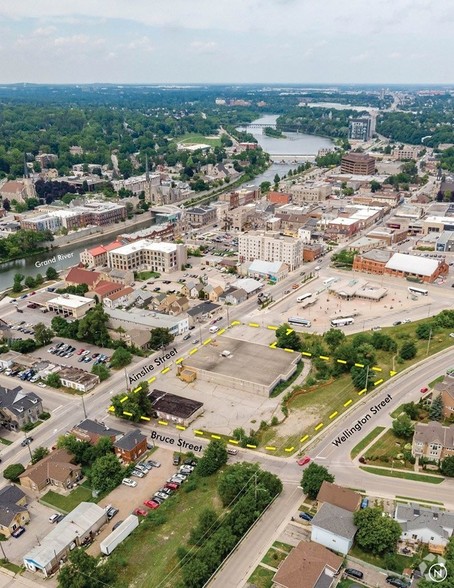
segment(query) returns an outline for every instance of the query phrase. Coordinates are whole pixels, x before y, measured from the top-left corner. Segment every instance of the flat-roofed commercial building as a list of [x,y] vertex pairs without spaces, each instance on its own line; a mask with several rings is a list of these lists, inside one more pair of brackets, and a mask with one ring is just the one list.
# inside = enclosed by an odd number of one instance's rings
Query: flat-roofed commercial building
[[77,319],[81,318],[92,308],[94,308],[96,304],[95,300],[71,294],[62,294],[46,302],[47,309],[65,317],[73,317]]
[[413,278],[417,281],[430,283],[434,281],[441,275],[445,275],[449,272],[449,267],[444,260],[428,259],[422,256],[409,255],[398,253],[393,254],[391,251],[374,249],[361,255],[356,255],[353,264],[353,270],[381,275],[382,274],[405,278]]
[[423,228],[423,233],[426,234],[433,232],[441,233],[444,231],[454,231],[454,217],[433,216],[429,216],[424,219],[420,220]]
[[356,175],[373,175],[375,172],[375,159],[370,155],[362,153],[348,153],[342,157],[341,164],[341,173]]
[[159,243],[143,239],[120,247],[108,252],[108,266],[115,269],[124,270],[143,270],[154,271],[162,273],[168,273],[179,270],[186,263],[187,259],[186,247],[182,244],[166,243],[163,242]]
[[204,412],[203,403],[198,401],[177,395],[155,389],[147,396],[152,405],[152,411],[156,413],[157,418],[162,419],[185,426],[187,426]]
[[283,236],[276,232],[256,232],[239,235],[238,242],[238,251],[241,263],[258,259],[265,261],[286,263],[291,272],[301,266],[303,257],[303,242],[298,239]]
[[176,335],[184,333],[189,330],[189,320],[188,315],[173,316],[157,312],[148,311],[136,308],[132,308],[128,311],[121,310],[117,308],[110,308],[106,310],[110,317],[109,326],[116,328],[120,326],[124,327],[129,331],[134,328],[149,331],[155,328],[167,328],[171,334]]
[[325,182],[317,181],[315,182],[308,182],[301,184],[295,184],[289,187],[289,191],[292,196],[293,203],[297,204],[301,204],[309,202],[317,202],[324,201],[331,195],[332,191],[331,184]]
[[88,267],[103,266],[107,264],[108,258],[108,252],[124,245],[119,241],[115,241],[104,246],[100,245],[90,249],[86,249],[80,253],[80,262]]
[[61,218],[46,214],[47,215],[43,215],[23,218],[20,223],[21,229],[27,230],[38,231],[50,230],[50,231],[54,232],[60,229],[62,224],[60,219]]

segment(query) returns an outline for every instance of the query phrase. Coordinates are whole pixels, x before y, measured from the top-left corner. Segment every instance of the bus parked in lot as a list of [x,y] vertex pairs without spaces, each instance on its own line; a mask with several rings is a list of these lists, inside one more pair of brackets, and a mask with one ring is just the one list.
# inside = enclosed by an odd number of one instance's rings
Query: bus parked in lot
[[421,295],[425,296],[428,295],[428,290],[411,286],[409,286],[408,289],[409,292],[413,294]]
[[296,325],[306,327],[311,327],[311,321],[309,320],[298,317],[289,317],[287,321],[289,325]]
[[346,318],[335,319],[331,320],[331,326],[335,328],[353,324],[355,320],[351,317],[344,317]]
[[297,297],[296,302],[299,303],[300,303],[309,298],[312,296],[312,293],[306,293]]
[[324,280],[323,283],[326,286],[328,286],[337,281],[337,278],[331,277]]

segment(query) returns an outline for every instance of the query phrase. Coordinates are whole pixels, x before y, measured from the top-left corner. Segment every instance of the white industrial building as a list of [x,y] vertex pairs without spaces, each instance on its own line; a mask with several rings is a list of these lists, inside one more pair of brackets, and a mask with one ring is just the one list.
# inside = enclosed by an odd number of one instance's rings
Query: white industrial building
[[114,250],[108,252],[108,267],[120,270],[146,270],[167,273],[179,270],[187,263],[187,256],[186,247],[180,244],[160,242],[156,242],[146,239],[141,240],[119,247]]
[[189,319],[187,314],[175,316],[136,308],[132,308],[126,311],[115,308],[106,310],[110,317],[109,325],[113,328],[121,326],[128,330],[135,329],[151,330],[157,328],[167,328],[171,334],[178,335],[189,331]]
[[91,540],[97,532],[107,521],[106,510],[93,503],[81,502],[74,510],[67,514],[65,518],[45,537],[41,540],[41,544],[33,548],[25,554],[23,559],[26,569],[32,572],[40,572],[46,577],[55,572],[66,559],[69,552]]

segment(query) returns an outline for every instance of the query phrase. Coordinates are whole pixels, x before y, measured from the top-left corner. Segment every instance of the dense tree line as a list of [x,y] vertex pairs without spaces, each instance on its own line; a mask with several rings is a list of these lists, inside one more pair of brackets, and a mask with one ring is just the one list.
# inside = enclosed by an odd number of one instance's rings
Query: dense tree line
[[29,253],[43,251],[43,243],[54,240],[54,238],[50,230],[39,231],[35,231],[20,229],[4,238],[0,239],[0,261],[5,261],[23,256],[25,252]]

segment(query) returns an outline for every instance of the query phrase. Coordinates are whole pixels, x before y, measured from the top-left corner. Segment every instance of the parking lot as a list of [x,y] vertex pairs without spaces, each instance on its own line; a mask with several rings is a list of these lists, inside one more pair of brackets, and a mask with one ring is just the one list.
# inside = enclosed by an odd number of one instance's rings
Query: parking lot
[[104,507],[110,504],[120,510],[114,517],[101,531],[87,551],[90,555],[99,555],[100,551],[100,544],[104,538],[110,534],[114,525],[128,517],[138,507],[148,511],[147,507],[143,504],[145,500],[149,500],[157,490],[162,487],[171,476],[177,471],[178,467],[172,464],[173,456],[173,452],[163,448],[159,448],[153,452],[150,458],[161,463],[161,467],[152,469],[144,478],[131,477],[137,483],[137,487],[133,488],[124,485],[120,485],[115,489],[105,498],[99,502],[100,506]]

